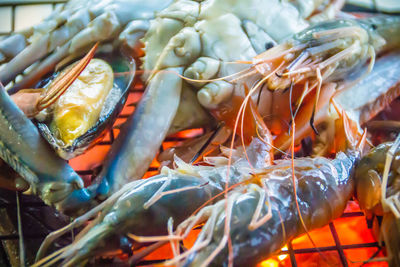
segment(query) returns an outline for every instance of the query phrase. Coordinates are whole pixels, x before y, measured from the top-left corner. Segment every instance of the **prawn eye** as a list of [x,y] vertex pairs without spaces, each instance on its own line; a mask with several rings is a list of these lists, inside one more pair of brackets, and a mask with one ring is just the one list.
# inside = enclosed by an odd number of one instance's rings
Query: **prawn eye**
[[134,255],[133,254],[132,242],[126,237],[120,237],[120,247],[123,252],[124,253],[130,256]]
[[377,28],[377,25],[375,24],[371,24],[371,28],[374,30],[378,29]]
[[267,50],[273,47],[274,47],[274,43],[272,42],[267,42],[265,45],[265,50]]

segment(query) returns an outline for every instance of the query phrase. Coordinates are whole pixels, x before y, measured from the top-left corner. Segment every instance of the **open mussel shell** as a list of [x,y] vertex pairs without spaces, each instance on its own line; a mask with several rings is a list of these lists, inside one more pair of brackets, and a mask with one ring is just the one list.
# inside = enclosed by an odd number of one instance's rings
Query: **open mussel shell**
[[[134,60],[123,55],[118,51],[110,53],[98,53],[93,57],[95,58],[103,60],[109,64],[112,68],[114,77],[113,86],[106,98],[98,119],[96,123],[92,126],[83,134],[76,138],[71,143],[67,145],[57,137],[51,129],[49,120],[41,122],[37,121],[38,128],[42,135],[50,144],[61,157],[67,160],[79,155],[102,139],[106,132],[106,131],[110,129],[121,111],[126,101],[128,93],[134,79],[136,67]],[[39,88],[44,83],[50,84],[61,72],[57,72],[45,81],[38,85]]]

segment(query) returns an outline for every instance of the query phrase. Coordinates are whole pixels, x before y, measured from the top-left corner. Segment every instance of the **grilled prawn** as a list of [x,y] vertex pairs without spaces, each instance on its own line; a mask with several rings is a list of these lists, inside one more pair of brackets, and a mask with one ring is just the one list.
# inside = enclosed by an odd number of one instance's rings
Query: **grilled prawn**
[[[99,214],[76,238],[72,244],[39,261],[35,266],[49,266],[62,261],[64,266],[74,266],[104,252],[112,253],[119,249],[123,244],[129,245],[127,252],[132,252],[131,241],[147,241],[146,236],[167,235],[170,228],[175,226],[188,217],[204,203],[221,193],[228,180],[232,185],[253,177],[249,174],[252,168],[246,160],[243,151],[239,150],[235,152],[237,158],[233,166],[227,166],[228,159],[224,157],[210,158],[208,162],[211,166],[195,166],[188,164],[177,158],[175,162],[179,168],[174,169],[164,168],[159,175],[143,180],[134,181],[125,185],[101,204],[86,214],[78,218],[71,224],[49,235],[46,239],[38,253],[38,260],[42,257],[53,240],[86,222],[90,218]],[[265,158],[267,157],[266,144],[255,138],[248,148],[248,154],[251,159],[251,165],[258,169],[266,166]],[[229,179],[226,178],[229,172]]]
[[[302,220],[307,230],[320,227],[341,214],[354,189],[353,172],[354,166],[360,154],[355,150],[349,150],[345,153],[339,153],[334,161],[324,158],[306,158],[294,160],[294,171],[289,160],[276,161],[274,166],[269,166],[267,145],[256,137],[244,152],[240,149],[233,151],[222,149],[225,154],[232,156],[233,164],[229,165],[230,159],[225,157],[210,158],[207,162],[214,166],[192,166],[177,159],[178,168],[174,170],[165,167],[160,175],[141,181],[136,181],[126,185],[119,191],[87,214],[77,219],[70,225],[48,236],[37,256],[40,260],[51,241],[73,228],[81,225],[100,211],[100,215],[80,233],[71,245],[39,261],[36,266],[49,266],[60,261],[66,266],[72,266],[94,256],[99,252],[116,250],[121,244],[120,237],[138,242],[148,242],[161,240],[174,242],[183,239],[196,224],[206,222],[197,242],[191,250],[175,258],[174,263],[192,254],[199,253],[198,260],[209,263],[215,254],[221,252],[221,248],[226,245],[226,236],[223,229],[224,219],[232,217],[232,236],[236,235],[239,250],[251,247],[252,252],[247,262],[255,261],[267,256],[281,247],[285,242],[304,231]],[[221,200],[213,205],[206,206],[193,216],[189,217],[195,210],[218,200],[226,188],[232,186],[233,190],[229,192],[227,200]],[[293,191],[293,180],[297,189],[300,209],[296,207]],[[254,244],[252,238],[260,240],[260,235],[263,241],[257,250],[249,245]],[[351,126],[345,119],[345,129]],[[226,202],[228,206],[228,213],[224,214]],[[174,226],[182,222],[174,233]],[[225,262],[222,251],[220,262]],[[313,202],[318,196],[322,201]],[[302,210],[300,219],[297,210]]]
[[295,237],[307,231],[324,226],[341,215],[354,190],[354,172],[355,166],[361,154],[353,149],[345,152],[339,152],[333,160],[319,157],[315,158],[300,158],[293,161],[287,160],[277,161],[275,165],[254,174],[258,179],[258,183],[244,185],[231,191],[226,198],[213,205],[203,208],[199,213],[183,222],[176,230],[175,235],[184,236],[193,225],[204,223],[202,230],[192,248],[170,260],[167,264],[183,263],[189,266],[227,266],[233,263],[235,266],[254,265],[275,253],[289,241]]

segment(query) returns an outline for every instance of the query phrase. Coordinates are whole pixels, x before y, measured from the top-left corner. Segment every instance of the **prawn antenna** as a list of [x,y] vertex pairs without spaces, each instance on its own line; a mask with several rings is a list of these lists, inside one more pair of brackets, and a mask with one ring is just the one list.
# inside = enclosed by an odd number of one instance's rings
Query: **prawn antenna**
[[315,99],[314,105],[313,107],[312,114],[310,120],[310,125],[316,135],[319,135],[319,133],[315,126],[314,120],[317,106],[320,94],[321,88],[323,81],[320,69],[318,68],[317,67],[316,71],[318,83]]
[[212,134],[201,147],[196,153],[190,161],[189,163],[191,164],[195,163],[197,159],[201,156],[210,144],[214,139],[224,125],[223,121],[222,123],[219,123],[215,129],[214,129]]

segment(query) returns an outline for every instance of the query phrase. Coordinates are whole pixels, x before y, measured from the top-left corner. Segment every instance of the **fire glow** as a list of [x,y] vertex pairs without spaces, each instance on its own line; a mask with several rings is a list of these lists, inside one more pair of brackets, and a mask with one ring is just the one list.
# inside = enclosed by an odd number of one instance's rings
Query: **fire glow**
[[[360,210],[356,202],[350,201],[346,209],[344,217],[338,219],[333,222],[334,227],[337,232],[340,244],[344,248],[359,244],[359,248],[351,248],[343,250],[348,266],[371,266],[378,267],[389,266],[384,260],[384,253],[372,245],[376,243],[376,240],[371,229],[368,229],[365,218],[360,212]],[[310,236],[319,250],[311,253],[305,253],[311,249],[315,249],[307,235],[303,235],[293,240],[291,243],[295,256],[295,260],[298,266],[316,266],[320,267],[337,266],[342,266],[340,256],[337,249],[337,245],[332,234],[331,226],[328,225],[324,227],[310,232]],[[282,250],[282,254],[264,261],[260,263],[258,267],[272,267],[291,266],[291,260],[288,254],[288,249],[286,245]],[[346,217],[347,214],[354,214],[359,212],[359,216],[350,217]]]

